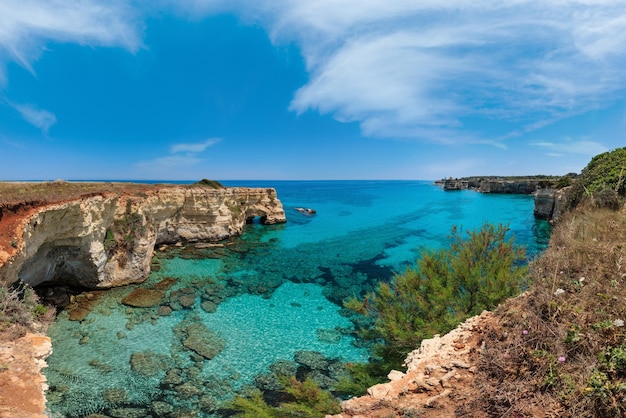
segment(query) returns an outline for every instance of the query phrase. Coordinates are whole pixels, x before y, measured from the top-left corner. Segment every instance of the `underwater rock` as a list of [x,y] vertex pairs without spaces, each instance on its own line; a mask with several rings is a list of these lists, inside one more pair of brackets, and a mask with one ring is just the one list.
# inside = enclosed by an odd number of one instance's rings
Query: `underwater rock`
[[342,335],[340,331],[336,329],[318,329],[316,330],[318,340],[328,343],[337,343],[341,341]]
[[212,313],[216,312],[217,306],[217,304],[211,301],[207,301],[209,300],[202,302],[201,307],[204,311],[208,313]]
[[295,352],[294,357],[295,361],[299,364],[307,367],[313,370],[328,370],[329,362],[324,356],[324,355],[316,351],[309,351],[301,350]]
[[326,389],[334,387],[338,382],[337,380],[330,377],[322,373],[318,370],[314,370],[306,374],[306,378],[310,379],[319,385],[321,389]]
[[186,399],[199,395],[202,391],[190,383],[188,382],[187,382],[175,387],[175,389],[177,393],[181,398]]
[[164,297],[164,291],[160,290],[138,288],[133,291],[122,300],[122,304],[129,306],[135,307],[146,308],[153,307],[159,305],[162,301]]
[[172,308],[168,306],[162,305],[164,306],[160,306],[157,311],[158,315],[163,316],[167,316],[171,315],[172,311]]
[[154,401],[151,405],[151,409],[153,413],[160,417],[165,416],[170,413],[174,411],[174,407],[168,403],[166,402],[158,401]]
[[291,376],[296,374],[297,369],[297,365],[294,361],[282,360],[278,360],[270,366],[270,370],[275,374],[281,376]]
[[71,321],[80,321],[84,320],[89,313],[90,311],[79,306],[76,307],[68,311],[69,319]]
[[152,287],[156,290],[167,290],[175,284],[176,284],[177,281],[178,280],[172,277],[167,277],[156,284]]
[[183,380],[181,376],[181,371],[178,369],[171,369],[166,372],[166,376],[165,377],[162,381],[163,384],[173,386],[181,384]]
[[202,323],[194,323],[186,328],[187,338],[182,341],[183,346],[210,360],[220,353],[226,347],[226,341],[218,335],[209,329]]
[[144,352],[138,352],[131,354],[130,363],[132,370],[143,376],[153,376],[165,369],[166,365],[163,356],[149,350]]
[[111,388],[103,391],[102,396],[106,401],[112,404],[122,404],[127,401],[127,394],[125,390],[120,388]]
[[254,380],[254,385],[262,391],[280,391],[284,389],[284,385],[280,381],[277,375],[273,374],[261,374],[256,376]]
[[218,409],[220,407],[219,406],[216,400],[212,397],[208,395],[203,395],[205,396],[200,397],[199,401],[198,406],[203,412],[212,412]]
[[143,408],[119,408],[115,409],[112,409],[110,413],[113,418],[145,418],[148,413],[148,410]]
[[181,306],[185,309],[189,309],[194,305],[196,300],[195,295],[181,295],[178,300]]

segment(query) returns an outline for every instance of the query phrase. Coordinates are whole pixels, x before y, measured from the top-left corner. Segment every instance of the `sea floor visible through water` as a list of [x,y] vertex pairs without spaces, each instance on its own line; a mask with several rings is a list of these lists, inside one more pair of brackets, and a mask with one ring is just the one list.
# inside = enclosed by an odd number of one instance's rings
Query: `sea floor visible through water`
[[[529,259],[539,254],[548,244],[550,228],[547,222],[534,220],[532,196],[483,194],[471,191],[445,192],[427,181],[254,181],[224,183],[230,186],[275,187],[287,215],[287,224],[268,226],[249,224],[243,235],[211,248],[173,247],[157,252],[149,279],[143,284],[106,291],[83,321],[70,321],[67,312],[61,313],[49,330],[54,350],[48,361],[48,411],[52,417],[81,417],[98,412],[114,417],[142,416],[166,417],[185,412],[204,417],[220,416],[220,411],[234,395],[253,387],[268,391],[276,389],[275,374],[290,373],[310,377],[325,386],[331,386],[342,375],[344,362],[367,361],[370,352],[358,338],[341,305],[345,297],[362,295],[381,281],[387,281],[417,260],[421,249],[447,246],[452,226],[467,230],[480,227],[484,222],[508,224],[517,243],[526,247]],[[139,288],[160,292],[161,298],[151,308],[135,308],[124,305],[121,300]],[[297,207],[315,208],[316,214],[300,213]]]

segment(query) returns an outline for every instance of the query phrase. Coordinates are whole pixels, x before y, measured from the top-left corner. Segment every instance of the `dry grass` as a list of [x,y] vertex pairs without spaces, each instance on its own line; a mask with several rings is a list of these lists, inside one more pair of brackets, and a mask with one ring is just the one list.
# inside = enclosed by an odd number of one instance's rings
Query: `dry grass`
[[486,396],[478,403],[492,416],[505,417],[540,416],[577,417],[607,417],[624,416],[626,409],[626,331],[623,325],[626,319],[626,218],[623,213],[587,207],[578,209],[564,216],[553,232],[550,248],[532,265],[533,287],[523,295],[509,301],[498,310],[499,321],[487,335],[477,379],[479,388]]
[[25,202],[39,204],[51,203],[74,199],[83,196],[96,195],[110,192],[124,194],[139,194],[152,190],[165,185],[158,185],[126,183],[82,182],[53,181],[55,182],[0,182],[0,205],[15,204]]

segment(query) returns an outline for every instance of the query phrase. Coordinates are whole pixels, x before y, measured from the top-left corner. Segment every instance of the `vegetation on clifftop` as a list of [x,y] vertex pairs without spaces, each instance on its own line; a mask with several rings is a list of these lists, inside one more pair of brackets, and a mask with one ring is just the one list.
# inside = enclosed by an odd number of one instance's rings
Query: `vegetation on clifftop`
[[[506,236],[509,230],[506,226],[483,225],[479,230],[467,231],[466,238],[458,228],[453,227],[450,248],[423,251],[415,267],[410,267],[402,274],[398,274],[388,283],[381,283],[362,300],[352,298],[346,301],[346,307],[371,319],[374,326],[363,326],[360,332],[365,339],[377,340],[373,350],[387,370],[400,368],[407,353],[417,348],[422,340],[451,330],[464,320],[485,310],[493,309],[502,301],[521,292],[528,278],[528,268],[524,265],[525,251],[514,243],[513,238]],[[364,371],[362,367],[353,367],[353,377],[369,382],[361,376]]]

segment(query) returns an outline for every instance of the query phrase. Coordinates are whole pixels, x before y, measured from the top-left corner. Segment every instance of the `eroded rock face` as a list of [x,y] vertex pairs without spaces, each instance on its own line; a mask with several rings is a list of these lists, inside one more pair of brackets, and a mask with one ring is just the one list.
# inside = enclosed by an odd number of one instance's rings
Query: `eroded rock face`
[[561,213],[565,202],[565,196],[569,188],[556,189],[546,188],[546,189],[538,189],[534,196],[535,207],[534,212],[534,216],[539,219],[552,220],[557,220]]
[[265,225],[286,222],[284,211],[274,189],[266,188],[230,188],[212,189],[204,187],[181,187],[155,189],[142,196],[123,196],[111,193],[40,207],[23,220],[20,230],[15,232],[19,239],[16,253],[0,266],[0,277],[9,284],[19,280],[33,286],[46,282],[91,288],[105,288],[141,282],[148,276],[155,244],[182,242],[217,241],[241,234],[248,218],[260,217]]

